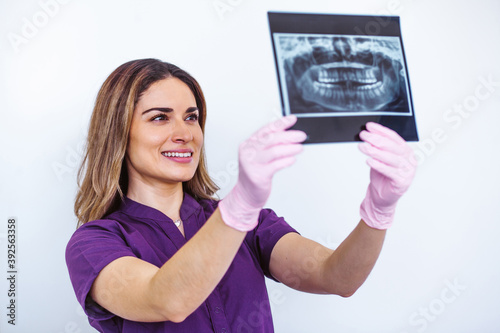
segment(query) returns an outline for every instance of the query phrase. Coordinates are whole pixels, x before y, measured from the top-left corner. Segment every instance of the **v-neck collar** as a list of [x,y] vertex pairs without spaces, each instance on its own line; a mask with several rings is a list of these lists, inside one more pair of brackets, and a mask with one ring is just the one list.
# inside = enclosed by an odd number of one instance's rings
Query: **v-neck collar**
[[158,225],[172,241],[178,249],[184,245],[196,232],[198,229],[198,222],[196,218],[199,214],[197,214],[202,208],[198,202],[188,194],[184,193],[183,201],[180,210],[180,217],[183,222],[184,232],[184,237],[173,221],[173,220],[162,212],[154,208],[137,202],[127,197],[125,197],[117,211],[142,220],[146,219],[152,221]]

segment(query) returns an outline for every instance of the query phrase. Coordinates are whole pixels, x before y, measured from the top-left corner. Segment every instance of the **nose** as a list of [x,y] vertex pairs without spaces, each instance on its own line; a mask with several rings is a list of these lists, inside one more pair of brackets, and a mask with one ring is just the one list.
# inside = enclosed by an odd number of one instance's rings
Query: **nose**
[[177,143],[185,143],[193,140],[193,136],[191,130],[190,130],[188,125],[183,121],[176,121],[173,126],[172,137],[172,141],[176,142]]

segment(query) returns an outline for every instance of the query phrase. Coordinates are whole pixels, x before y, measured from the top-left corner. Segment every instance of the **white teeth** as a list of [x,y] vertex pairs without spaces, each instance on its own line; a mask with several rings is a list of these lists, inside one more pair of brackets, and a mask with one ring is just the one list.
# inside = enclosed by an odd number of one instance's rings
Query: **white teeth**
[[169,157],[178,157],[185,158],[193,156],[191,155],[193,154],[188,152],[188,153],[170,152],[165,152],[167,153],[162,153],[164,156]]

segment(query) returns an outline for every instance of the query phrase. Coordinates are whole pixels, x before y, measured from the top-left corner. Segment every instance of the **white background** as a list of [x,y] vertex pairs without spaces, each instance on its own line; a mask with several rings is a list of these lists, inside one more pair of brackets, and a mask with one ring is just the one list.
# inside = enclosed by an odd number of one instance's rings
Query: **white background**
[[[77,226],[72,207],[76,188],[75,176],[95,96],[104,79],[119,65],[132,59],[154,57],[177,64],[195,76],[204,88],[208,105],[206,144],[210,171],[221,186],[221,198],[237,180],[234,168],[238,143],[264,124],[280,115],[279,94],[266,14],[267,10],[351,14],[391,14],[401,16],[402,30],[421,143],[411,143],[421,161],[414,183],[399,205],[395,224],[389,232],[380,259],[365,284],[350,298],[302,294],[275,283],[269,283],[276,332],[500,332],[500,241],[500,178],[499,135],[500,109],[500,1],[364,0],[339,1],[313,0],[245,0],[133,1],[61,0],[48,9],[42,9],[49,0],[0,0],[0,168],[0,251],[0,332],[93,332],[74,297],[64,259],[65,245]],[[355,143],[308,145],[294,166],[278,174],[268,205],[303,234],[333,248],[338,245],[357,224],[359,206],[367,187],[369,170]],[[16,326],[7,325],[6,233],[9,216],[18,220],[18,290]],[[37,23],[36,31],[26,27]]]

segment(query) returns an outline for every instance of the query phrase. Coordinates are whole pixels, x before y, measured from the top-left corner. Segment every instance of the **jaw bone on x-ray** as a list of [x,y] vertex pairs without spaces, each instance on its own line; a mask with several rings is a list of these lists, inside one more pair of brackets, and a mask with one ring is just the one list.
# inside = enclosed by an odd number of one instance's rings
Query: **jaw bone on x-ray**
[[[404,108],[407,104],[404,72],[400,52],[399,39],[395,37],[335,36],[292,36],[280,35],[279,41],[287,83],[290,103],[296,106],[303,104],[310,111],[351,112],[374,111],[408,111]],[[326,109],[315,107],[311,104],[316,104]],[[302,108],[295,110],[301,112]]]
[[403,48],[399,17],[393,16],[373,16],[269,12],[268,16],[283,111],[284,115],[294,114],[299,118],[293,128],[302,130],[309,135],[304,143],[348,142],[359,141],[358,135],[367,122],[377,122],[398,132],[405,140],[418,141],[418,136],[415,119],[407,66]]

